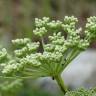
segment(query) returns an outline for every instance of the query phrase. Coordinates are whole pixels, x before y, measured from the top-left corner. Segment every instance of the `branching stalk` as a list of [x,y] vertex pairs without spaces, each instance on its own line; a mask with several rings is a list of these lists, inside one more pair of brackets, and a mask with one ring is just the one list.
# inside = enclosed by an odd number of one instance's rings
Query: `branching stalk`
[[65,94],[67,91],[67,89],[65,85],[63,80],[62,79],[60,75],[57,75],[55,78],[55,79],[63,93]]

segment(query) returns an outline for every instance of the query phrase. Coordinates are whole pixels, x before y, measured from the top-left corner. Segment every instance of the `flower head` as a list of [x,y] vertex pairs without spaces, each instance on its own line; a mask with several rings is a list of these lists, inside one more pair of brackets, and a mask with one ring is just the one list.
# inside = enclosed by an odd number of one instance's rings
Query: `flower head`
[[[5,75],[19,75],[16,73],[21,73],[20,76],[23,76],[28,77],[26,76],[40,77],[45,76],[43,77],[49,76],[53,76],[53,77],[61,73],[72,60],[79,55],[79,53],[86,49],[89,45],[92,39],[95,39],[96,35],[96,17],[93,16],[93,17],[88,18],[88,21],[86,25],[83,38],[82,37],[80,33],[81,31],[82,33],[82,28],[77,28],[76,25],[77,21],[78,23],[78,19],[73,16],[67,17],[69,16],[65,16],[63,22],[58,20],[52,20],[52,22],[49,18],[45,17],[41,19],[36,18],[35,21],[36,27],[33,31],[33,32],[36,36],[40,37],[42,41],[34,42],[27,38],[21,39],[12,40],[13,45],[15,46],[14,55],[11,56],[11,58],[7,59],[7,62],[3,61],[8,57],[6,49],[2,49],[0,53],[0,62],[2,66],[2,68],[1,73]],[[45,41],[43,37],[46,36],[44,35],[48,36],[48,39],[45,44],[44,40]],[[42,53],[39,48],[40,48],[41,44],[43,48],[43,49]]]

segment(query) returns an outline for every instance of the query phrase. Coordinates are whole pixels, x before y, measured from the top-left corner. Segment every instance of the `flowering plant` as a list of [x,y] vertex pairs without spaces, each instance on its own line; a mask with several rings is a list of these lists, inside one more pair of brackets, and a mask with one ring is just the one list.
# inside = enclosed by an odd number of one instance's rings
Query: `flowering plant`
[[[76,24],[78,21],[78,19],[73,16],[70,17],[66,16],[62,22],[58,20],[57,21],[53,20],[51,22],[50,18],[44,17],[41,19],[36,18],[35,21],[36,29],[33,30],[34,35],[38,37],[39,39],[39,41],[37,42],[33,42],[28,38],[12,40],[12,44],[14,45],[15,49],[12,56],[8,54],[6,49],[5,48],[1,49],[0,54],[0,65],[1,71],[0,73],[2,78],[23,78],[21,79],[28,78],[34,78],[45,77],[49,76],[56,80],[57,82],[64,94],[66,93],[68,89],[66,87],[61,77],[61,75],[64,70],[68,65],[74,59],[83,51],[89,46],[90,42],[96,38],[96,17],[94,16],[87,19],[87,22],[82,37],[81,32],[83,31],[82,28],[78,28],[76,25]],[[42,47],[42,50],[39,49]],[[67,95],[65,96],[69,96],[71,95]],[[72,95],[75,96],[77,95]]]

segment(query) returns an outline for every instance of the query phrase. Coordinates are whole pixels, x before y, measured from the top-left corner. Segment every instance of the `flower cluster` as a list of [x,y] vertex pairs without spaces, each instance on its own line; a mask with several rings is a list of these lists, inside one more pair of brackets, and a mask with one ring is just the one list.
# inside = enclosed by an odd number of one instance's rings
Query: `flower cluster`
[[34,34],[40,37],[41,37],[47,33],[47,31],[45,27],[40,27],[42,28],[37,28],[34,30],[33,31]]
[[82,88],[79,89],[74,91],[71,91],[67,92],[65,96],[95,96],[96,94],[96,89],[91,89],[89,90]]
[[85,31],[86,37],[89,41],[96,38],[96,17],[94,16],[87,19],[88,22],[86,24],[86,30]]
[[[23,76],[28,77],[26,76],[41,77],[51,76],[53,77],[61,73],[64,69],[79,53],[87,48],[92,39],[96,37],[96,33],[95,35],[96,29],[96,17],[92,17],[88,18],[88,21],[86,25],[83,38],[82,37],[80,33],[82,30],[82,28],[77,28],[76,25],[77,21],[78,23],[78,19],[73,16],[69,17],[67,16],[66,15],[63,21],[64,22],[62,22],[58,20],[57,21],[53,20],[51,21],[49,18],[45,17],[42,19],[35,18],[36,29],[33,30],[33,33],[41,38],[43,38],[39,40],[43,40],[43,42],[40,41],[36,42],[31,42],[31,40],[27,38],[21,39],[12,40],[13,45],[15,46],[14,55],[9,58],[8,57],[7,51],[4,49],[1,50],[0,55],[0,61],[2,68],[1,73],[5,75],[6,74],[14,76],[14,75],[18,75],[18,72],[20,72],[19,76]],[[46,34],[48,35],[48,39],[46,43],[45,44],[43,36]],[[38,51],[40,47],[40,43],[42,43],[43,50],[43,52]],[[46,33],[50,32],[49,33],[49,34]],[[8,60],[7,61],[7,62],[4,61]]]
[[[20,39],[12,40],[13,45],[16,47],[16,50],[14,50],[14,56],[8,59],[7,58],[7,62],[4,62],[4,59],[2,63],[0,60],[1,64],[2,68],[3,67],[2,73],[5,74],[13,74],[23,68],[25,63],[22,63],[25,61],[23,61],[26,56],[26,58],[29,63],[28,56],[29,55],[33,53],[33,55],[36,51],[36,50],[39,46],[39,42],[36,42],[32,43],[30,39],[26,38],[22,39]],[[6,59],[8,54],[6,50],[6,49],[3,48],[0,55],[1,57],[1,61],[3,58]]]
[[35,21],[36,27],[41,27],[46,26],[46,23],[48,23],[50,19],[48,17],[44,17],[41,19],[35,18]]
[[[4,81],[0,80],[2,83],[1,85],[0,83],[0,95],[3,96],[10,96],[12,94],[14,94],[20,91],[23,86],[22,81],[21,79],[18,79],[14,80],[2,80]],[[12,95],[12,96],[13,96],[14,95]]]

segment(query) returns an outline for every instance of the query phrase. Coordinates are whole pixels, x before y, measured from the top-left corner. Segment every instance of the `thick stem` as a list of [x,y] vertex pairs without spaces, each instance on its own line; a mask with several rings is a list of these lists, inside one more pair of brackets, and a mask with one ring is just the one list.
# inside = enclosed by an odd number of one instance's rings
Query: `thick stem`
[[67,89],[65,85],[63,79],[62,81],[61,75],[57,75],[55,78],[55,79],[63,93],[65,94],[67,91]]

